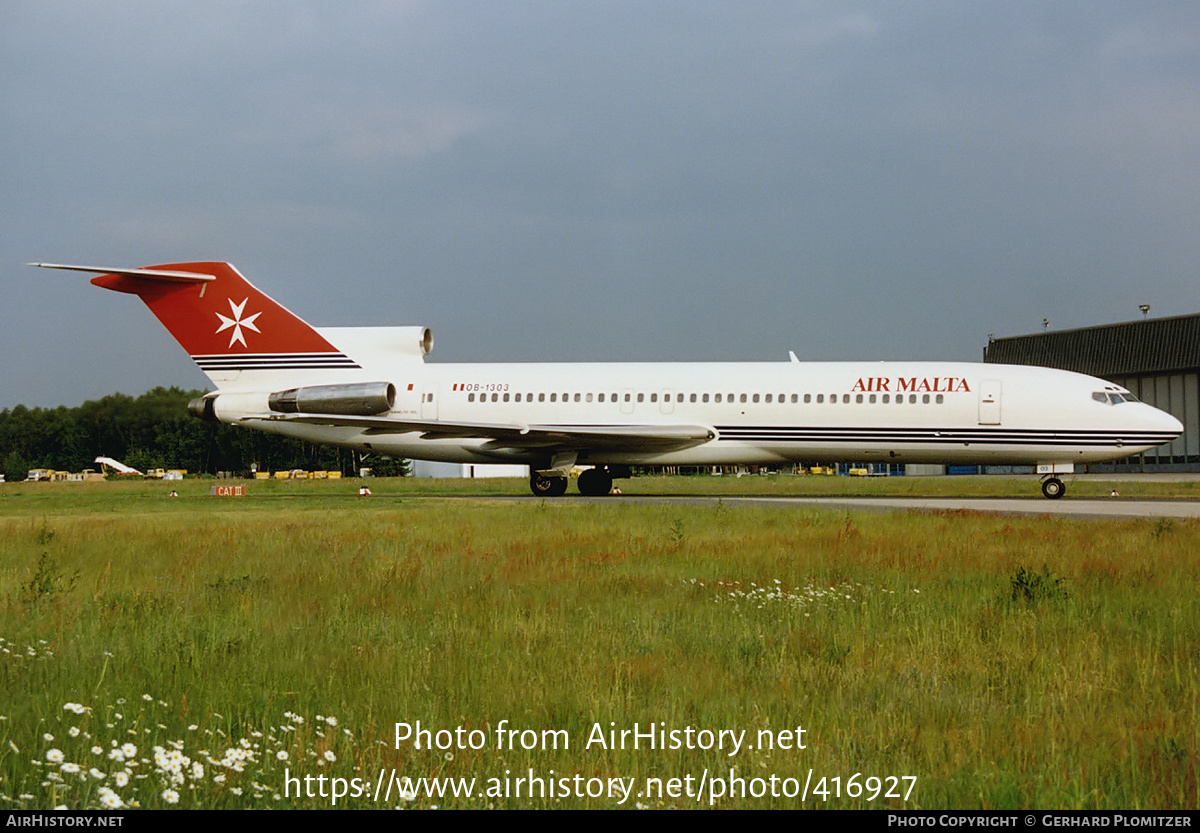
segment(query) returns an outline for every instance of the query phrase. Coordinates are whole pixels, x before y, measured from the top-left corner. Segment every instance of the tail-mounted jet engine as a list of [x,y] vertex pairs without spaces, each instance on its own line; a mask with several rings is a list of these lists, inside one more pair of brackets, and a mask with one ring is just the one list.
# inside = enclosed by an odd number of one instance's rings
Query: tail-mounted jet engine
[[[267,397],[267,404],[270,410],[278,413],[305,413],[350,416],[374,416],[387,413],[394,405],[396,392],[394,384],[386,382],[299,387],[272,393]],[[220,422],[217,412],[217,399],[231,396],[237,398],[247,395],[214,392],[190,401],[187,410],[192,416],[207,422]],[[261,394],[257,394],[256,400],[261,403]],[[261,404],[255,404],[250,408],[261,408]]]
[[357,416],[372,416],[388,412],[394,404],[396,391],[394,384],[385,382],[300,387],[273,393],[268,396],[268,408],[279,413],[308,413]]

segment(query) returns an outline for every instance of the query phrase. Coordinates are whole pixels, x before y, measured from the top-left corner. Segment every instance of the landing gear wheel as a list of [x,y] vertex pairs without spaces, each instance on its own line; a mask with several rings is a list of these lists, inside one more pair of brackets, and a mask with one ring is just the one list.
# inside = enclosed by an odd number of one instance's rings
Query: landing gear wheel
[[1042,491],[1044,496],[1049,499],[1057,499],[1061,497],[1065,494],[1065,486],[1062,481],[1055,477],[1051,477],[1042,482]]
[[581,472],[578,481],[578,486],[580,493],[586,496],[601,496],[608,495],[612,489],[612,475],[605,469],[594,468]]
[[544,497],[558,497],[565,493],[567,486],[567,478],[562,476],[534,472],[530,478],[530,488],[535,496]]

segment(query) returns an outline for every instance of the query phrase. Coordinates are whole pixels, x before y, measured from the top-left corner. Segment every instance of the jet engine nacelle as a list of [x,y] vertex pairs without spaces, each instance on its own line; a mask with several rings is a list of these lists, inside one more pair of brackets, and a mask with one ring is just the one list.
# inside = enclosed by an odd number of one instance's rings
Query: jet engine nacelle
[[353,357],[361,363],[381,361],[389,365],[397,361],[422,360],[431,353],[434,343],[432,331],[424,326],[402,326],[398,327],[329,327],[316,329],[320,334],[345,354]]
[[307,413],[354,416],[372,416],[388,412],[394,405],[396,391],[394,384],[386,382],[363,383],[300,387],[273,393],[268,396],[268,407],[273,411],[281,413]]

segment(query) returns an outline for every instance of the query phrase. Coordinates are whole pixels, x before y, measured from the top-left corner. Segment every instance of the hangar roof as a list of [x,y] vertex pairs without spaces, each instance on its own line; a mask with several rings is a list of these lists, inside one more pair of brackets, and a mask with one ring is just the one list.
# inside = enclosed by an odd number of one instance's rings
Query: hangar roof
[[1200,369],[1200,313],[1186,316],[1142,320],[1085,328],[992,339],[984,350],[984,361],[990,363],[1033,365],[1065,369],[1101,377],[1165,373]]

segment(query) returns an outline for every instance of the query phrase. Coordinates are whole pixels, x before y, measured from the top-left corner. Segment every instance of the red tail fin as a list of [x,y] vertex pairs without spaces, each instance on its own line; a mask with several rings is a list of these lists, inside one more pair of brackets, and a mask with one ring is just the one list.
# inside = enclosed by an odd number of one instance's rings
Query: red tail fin
[[[241,377],[241,371],[272,371],[271,382],[301,384],[313,371],[357,369],[361,366],[341,352],[312,327],[254,287],[232,265],[222,262],[189,262],[129,269],[37,263],[29,265],[101,274],[91,282],[105,288],[138,295],[213,382],[220,384],[240,379],[249,383],[263,381],[259,374]],[[277,371],[291,371],[281,376]]]
[[338,353],[337,349],[315,331],[312,327],[253,286],[230,264],[221,261],[167,264],[103,274],[91,280],[97,286],[138,295],[187,352],[194,357],[230,357],[242,355]]

